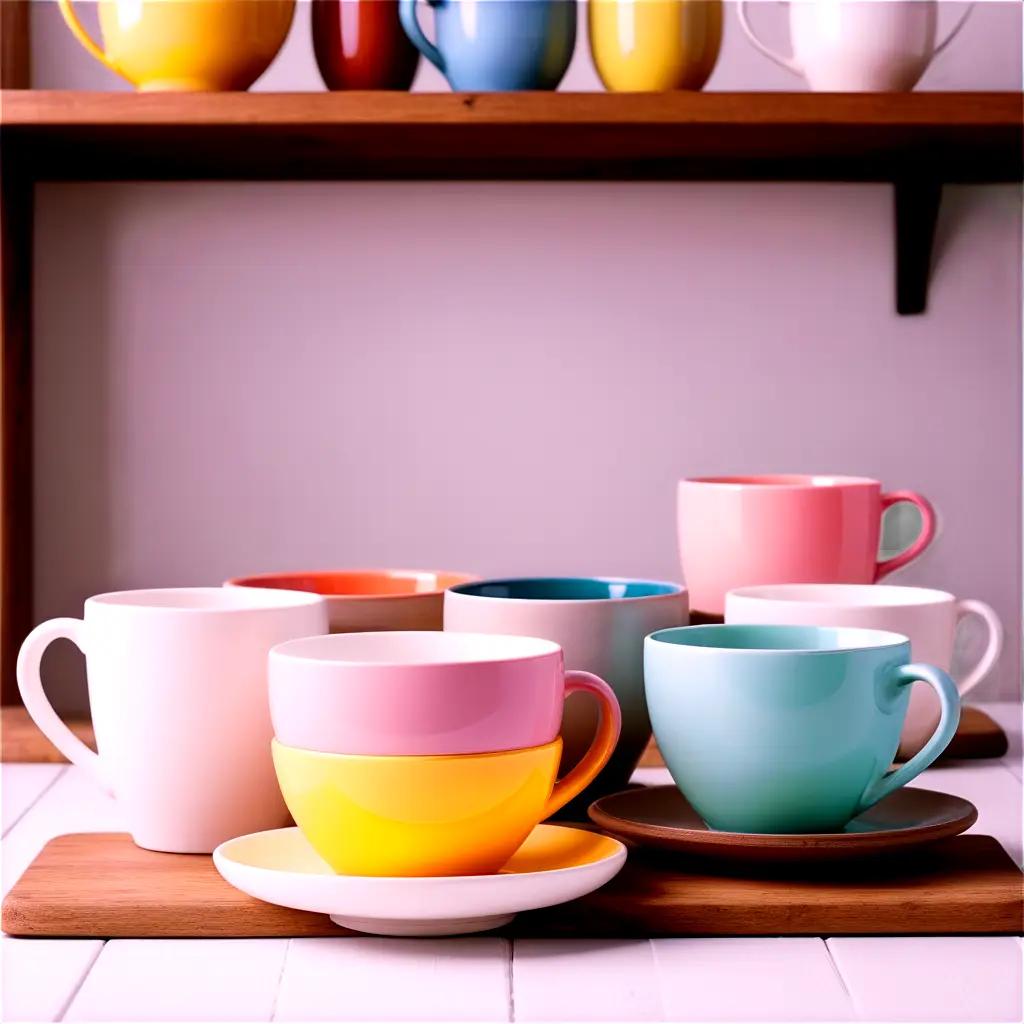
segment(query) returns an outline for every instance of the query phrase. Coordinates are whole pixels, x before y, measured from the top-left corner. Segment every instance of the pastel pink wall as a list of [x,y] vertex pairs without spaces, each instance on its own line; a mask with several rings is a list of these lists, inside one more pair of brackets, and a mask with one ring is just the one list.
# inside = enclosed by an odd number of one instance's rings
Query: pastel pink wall
[[[893,313],[891,194],[887,186],[671,184],[136,184],[42,186],[37,211],[36,617],[79,613],[85,595],[111,588],[217,582],[230,574],[278,567],[406,565],[492,572],[590,572],[678,577],[673,523],[675,478],[694,473],[776,471],[866,474],[931,495],[943,518],[940,541],[896,581],[941,587],[994,603],[1009,628],[1008,652],[983,693],[1010,698],[1020,686],[1021,192],[1016,186],[948,189],[927,316],[900,318]],[[980,4],[963,35],[926,76],[925,88],[1020,88],[1020,7],[1015,3]],[[36,4],[36,85],[110,88],[117,84],[70,41],[51,4]],[[792,88],[790,77],[748,49],[730,12],[715,88]],[[286,51],[260,87],[319,88],[308,45],[308,10],[301,8]],[[50,658],[52,688],[69,708],[85,702],[77,660],[63,651]],[[568,86],[594,88],[583,37]],[[755,13],[781,31],[773,5]],[[961,658],[969,660],[976,637],[966,636]]]

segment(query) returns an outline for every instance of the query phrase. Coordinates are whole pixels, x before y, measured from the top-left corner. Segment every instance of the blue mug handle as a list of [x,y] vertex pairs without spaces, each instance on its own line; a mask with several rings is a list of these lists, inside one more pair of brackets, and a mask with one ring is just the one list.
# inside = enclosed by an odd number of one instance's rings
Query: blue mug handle
[[931,765],[949,744],[958,726],[960,715],[960,697],[955,683],[947,673],[936,667],[924,664],[912,664],[899,667],[890,680],[896,694],[904,687],[919,681],[927,683],[936,691],[940,704],[940,719],[932,736],[920,751],[906,763],[869,784],[861,796],[855,815],[863,812],[910,781]]
[[[416,0],[400,0],[399,11],[401,23],[408,37],[421,53],[445,75],[445,61],[439,50],[425,35],[419,23],[416,12]],[[438,6],[441,0],[427,0],[434,6]]]

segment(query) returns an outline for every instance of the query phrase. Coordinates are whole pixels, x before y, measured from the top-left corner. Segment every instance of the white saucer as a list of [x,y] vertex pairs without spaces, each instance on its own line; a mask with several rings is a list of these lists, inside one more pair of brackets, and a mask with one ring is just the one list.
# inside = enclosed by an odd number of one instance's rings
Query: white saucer
[[232,839],[220,845],[212,855],[217,870],[231,885],[260,900],[289,908],[328,914],[336,924],[353,930],[388,936],[432,936],[462,934],[491,930],[509,923],[517,912],[545,907],[573,900],[601,887],[618,873],[626,859],[626,847],[616,839],[579,829],[546,824],[538,825],[499,874],[441,877],[378,877],[337,875],[320,859],[297,828],[278,829]]

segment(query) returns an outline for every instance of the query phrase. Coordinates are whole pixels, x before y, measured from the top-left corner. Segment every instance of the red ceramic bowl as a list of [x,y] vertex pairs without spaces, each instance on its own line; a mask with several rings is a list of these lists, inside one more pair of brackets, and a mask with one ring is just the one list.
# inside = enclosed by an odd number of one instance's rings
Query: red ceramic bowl
[[455,573],[407,570],[346,570],[259,574],[229,579],[224,585],[231,587],[256,587],[307,591],[323,595],[327,602],[331,633],[391,630],[441,630],[443,626],[443,595],[446,588],[475,580],[473,576]]

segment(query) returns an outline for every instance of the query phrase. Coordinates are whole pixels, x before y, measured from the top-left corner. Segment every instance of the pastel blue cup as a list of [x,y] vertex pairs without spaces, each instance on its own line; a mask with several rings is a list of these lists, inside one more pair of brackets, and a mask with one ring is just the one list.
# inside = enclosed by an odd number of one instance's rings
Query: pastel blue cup
[[[761,625],[709,625],[659,630],[645,638],[644,673],[648,709],[657,743],[675,783],[709,826],[720,831],[755,833],[802,833],[840,831],[856,816],[913,779],[937,758],[952,738],[959,720],[959,696],[953,680],[939,667],[911,663],[911,642],[899,634],[867,629]],[[935,690],[942,708],[938,725],[923,749],[903,766],[889,771],[898,744],[913,682],[923,681]]]
[[571,60],[575,46],[577,13],[575,0],[428,0],[434,12],[436,45],[428,40],[418,21],[415,0],[400,0],[399,12],[402,24],[411,41],[446,77],[454,91],[476,91],[551,90],[557,88]]

